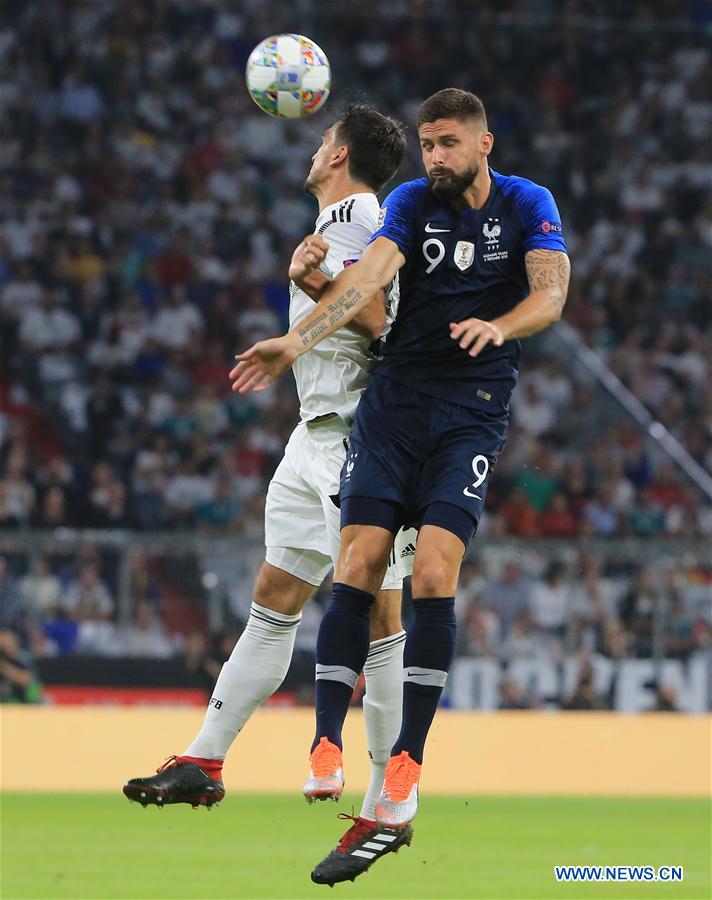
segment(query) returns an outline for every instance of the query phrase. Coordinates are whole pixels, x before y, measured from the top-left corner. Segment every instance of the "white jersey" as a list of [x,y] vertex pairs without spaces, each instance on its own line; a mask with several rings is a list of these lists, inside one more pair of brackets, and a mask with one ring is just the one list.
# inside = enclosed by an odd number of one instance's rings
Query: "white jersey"
[[[351,426],[358,403],[376,363],[376,357],[370,352],[371,340],[347,327],[342,327],[298,358],[292,367],[300,403],[300,417],[303,422],[331,413],[337,413],[347,425]],[[346,267],[359,260],[368,242],[378,227],[379,203],[375,194],[364,192],[352,195],[325,208],[317,217],[315,232],[322,235],[331,247],[320,270],[332,280]],[[315,302],[290,281],[290,330],[294,328],[314,310]],[[389,309],[387,313],[386,332],[392,323],[393,312]]]

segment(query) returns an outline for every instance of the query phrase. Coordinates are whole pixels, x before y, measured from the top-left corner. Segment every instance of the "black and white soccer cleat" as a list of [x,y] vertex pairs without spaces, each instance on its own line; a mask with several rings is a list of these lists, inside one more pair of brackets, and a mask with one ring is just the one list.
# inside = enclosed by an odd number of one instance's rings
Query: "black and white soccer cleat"
[[340,812],[338,819],[351,819],[354,823],[343,836],[336,847],[315,867],[311,874],[312,881],[318,884],[327,884],[331,886],[337,883],[349,880],[354,881],[357,876],[365,872],[380,858],[391,852],[397,852],[404,845],[410,845],[414,830],[409,826],[397,829],[382,827],[371,821]]
[[209,809],[220,802],[226,794],[223,783],[210,777],[196,763],[184,761],[179,757],[173,756],[157,770],[157,775],[131,779],[124,785],[123,792],[129,800],[139,802],[142,806],[153,805],[160,807],[170,804],[189,803],[195,808],[202,805]]

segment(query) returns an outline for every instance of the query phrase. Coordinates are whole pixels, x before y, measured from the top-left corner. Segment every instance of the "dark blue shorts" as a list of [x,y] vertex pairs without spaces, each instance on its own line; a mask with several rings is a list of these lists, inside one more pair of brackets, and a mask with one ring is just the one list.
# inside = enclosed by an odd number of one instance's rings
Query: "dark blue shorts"
[[483,509],[491,469],[505,443],[508,415],[505,409],[488,412],[473,409],[432,397],[388,378],[376,376],[371,381],[359,404],[341,477],[341,526],[356,524],[379,525],[395,532],[403,525],[438,525],[458,535],[466,546],[474,534]]

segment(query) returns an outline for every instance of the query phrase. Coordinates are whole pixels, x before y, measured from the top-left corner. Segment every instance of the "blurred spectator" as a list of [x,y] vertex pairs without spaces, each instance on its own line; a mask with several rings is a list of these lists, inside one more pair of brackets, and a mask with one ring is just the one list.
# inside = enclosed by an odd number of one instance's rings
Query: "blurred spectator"
[[637,657],[650,657],[653,653],[653,627],[654,615],[661,601],[661,596],[655,571],[650,567],[644,567],[640,572],[628,591],[623,598],[621,609],[621,619],[627,631],[631,634],[632,642],[632,649]]
[[33,513],[36,501],[36,493],[32,485],[25,475],[25,462],[21,452],[12,452],[6,463],[4,476],[0,482],[0,493],[2,497],[2,514],[5,526],[27,526]]
[[549,431],[554,424],[556,416],[556,407],[550,398],[545,399],[538,384],[530,382],[524,384],[520,389],[521,393],[516,393],[512,396],[518,399],[513,402],[517,425],[530,435],[538,437]]
[[24,611],[22,593],[17,579],[10,570],[5,556],[0,555],[0,625],[13,626],[19,625],[22,621]]
[[0,703],[27,703],[40,702],[42,698],[42,691],[41,686],[34,671],[30,655],[21,649],[18,638],[14,631],[6,628],[0,628]]
[[645,487],[640,489],[628,515],[628,521],[630,529],[635,535],[642,537],[654,536],[663,533],[665,528],[665,520],[662,507],[655,500],[652,487]]
[[[36,525],[40,528],[53,528],[74,525],[76,521],[70,511],[67,493],[63,487],[53,486],[46,491],[36,518]],[[89,524],[86,520],[83,524]]]
[[529,610],[523,610],[518,613],[507,634],[503,639],[499,648],[500,658],[505,661],[510,661],[514,659],[527,659],[542,658],[550,656],[551,645],[535,630]]
[[112,618],[114,610],[114,603],[107,587],[100,578],[96,563],[89,562],[82,565],[78,577],[70,583],[64,598],[64,608],[78,628],[76,638],[76,650],[83,653],[103,655],[114,655],[122,651],[116,637],[116,630]]
[[583,512],[588,528],[591,534],[602,537],[612,536],[620,531],[620,518],[615,501],[615,487],[608,481],[602,486],[598,495],[585,505]]
[[578,531],[578,521],[576,516],[570,508],[569,501],[563,492],[558,492],[553,495],[547,508],[538,516],[538,532],[543,537],[552,537],[567,538],[574,537]]
[[459,650],[466,655],[482,657],[496,657],[498,650],[500,631],[499,619],[495,610],[484,607],[479,596],[475,595],[466,607],[463,614],[458,615],[461,625],[458,630]]
[[80,335],[79,325],[75,316],[60,306],[56,292],[52,290],[46,290],[43,294],[40,306],[36,308],[31,308],[22,315],[19,337],[28,354],[45,352],[50,353],[68,348],[77,341]]
[[231,478],[225,476],[219,476],[214,485],[211,497],[197,504],[195,509],[197,525],[201,531],[234,530],[240,527],[240,505],[234,494]]
[[490,583],[485,590],[485,601],[488,606],[497,612],[501,626],[501,635],[505,639],[516,619],[523,613],[528,615],[530,608],[530,587],[528,582],[523,578],[520,566],[513,562],[507,562],[504,567],[500,578]]
[[531,465],[523,469],[517,479],[517,486],[527,497],[531,506],[535,511],[540,512],[547,508],[557,488],[557,481],[554,470],[554,465],[551,455],[543,445],[539,445],[535,448]]
[[63,605],[75,620],[82,621],[100,621],[109,619],[114,611],[114,604],[108,589],[100,577],[97,565],[90,562],[82,565],[78,577],[70,582],[65,595]]
[[671,604],[664,620],[665,642],[665,655],[670,658],[677,658],[686,659],[695,648],[694,623],[692,615],[688,612],[684,599],[680,596],[673,596]]
[[88,519],[90,524],[99,527],[111,527],[114,522],[118,525],[125,520],[125,491],[123,483],[116,479],[110,465],[106,463],[99,463],[92,471],[92,486],[89,501]]
[[236,643],[236,636],[230,632],[226,631],[215,635],[210,642],[202,632],[193,632],[187,637],[183,660],[184,668],[196,687],[203,689],[209,698],[223,664],[229,658]]
[[536,511],[529,501],[523,490],[515,489],[509,495],[500,508],[499,513],[504,526],[504,532],[519,537],[535,537],[538,532],[538,523]]
[[91,458],[97,460],[106,457],[110,441],[120,427],[124,410],[122,401],[119,392],[106,374],[100,375],[87,399],[86,416],[88,436],[90,441]]
[[167,659],[174,655],[177,649],[175,644],[166,633],[162,623],[149,602],[141,600],[135,606],[133,623],[126,627],[118,629],[116,633],[116,639],[122,655],[133,657],[147,657],[157,659]]
[[569,589],[566,580],[566,568],[560,561],[554,560],[549,563],[544,579],[534,582],[531,591],[531,612],[534,625],[543,632],[553,637],[562,637],[568,616],[567,602],[569,594]]
[[677,699],[676,692],[672,686],[663,684],[657,689],[655,703],[651,710],[655,712],[678,712]]
[[576,688],[573,694],[563,703],[563,708],[571,710],[604,710],[610,708],[610,704],[596,692],[593,683],[593,669],[590,662],[586,661],[582,663]]
[[202,319],[196,307],[189,302],[185,289],[181,286],[174,285],[170,291],[165,302],[159,309],[152,323],[151,330],[152,337],[160,346],[172,350],[185,350],[190,344],[194,346],[202,330]]
[[24,576],[20,583],[25,614],[36,620],[42,621],[52,618],[60,608],[62,597],[62,586],[60,580],[51,570],[49,558],[43,557],[37,557],[33,562],[30,574]]
[[582,553],[573,574],[568,593],[568,620],[570,649],[584,649],[588,651],[599,648],[602,643],[606,620],[612,618],[617,622],[616,587],[613,581],[603,575],[600,557]]
[[531,699],[527,696],[519,683],[515,681],[507,680],[502,682],[500,693],[500,698],[499,709],[503,710],[532,709],[532,704]]

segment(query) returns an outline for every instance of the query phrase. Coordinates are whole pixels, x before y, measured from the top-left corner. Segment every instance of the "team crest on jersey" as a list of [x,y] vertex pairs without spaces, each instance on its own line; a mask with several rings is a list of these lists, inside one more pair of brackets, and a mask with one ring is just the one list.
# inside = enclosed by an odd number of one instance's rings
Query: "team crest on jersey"
[[500,236],[503,231],[498,218],[489,218],[483,225],[482,231],[485,238],[485,247],[486,251],[483,255],[484,262],[494,262],[508,259],[508,250],[502,250],[500,247]]
[[380,209],[377,221],[377,228],[380,229],[384,224],[387,211],[386,207]]
[[489,249],[498,249],[499,239],[501,232],[501,228],[498,218],[489,218],[488,221],[483,224],[483,233],[486,239],[485,243]]
[[458,241],[455,247],[454,254],[454,261],[458,268],[463,271],[470,267],[474,259],[474,254],[475,248],[473,243],[466,241]]

